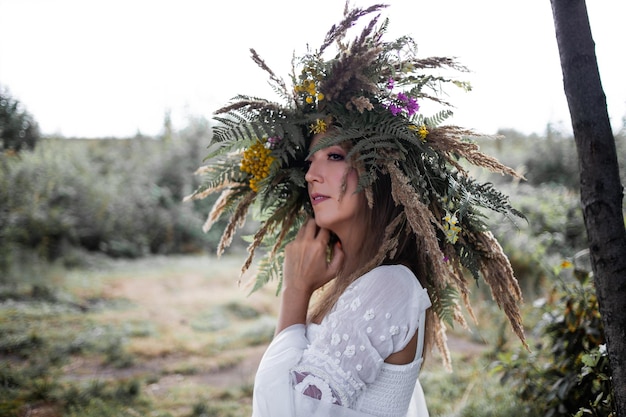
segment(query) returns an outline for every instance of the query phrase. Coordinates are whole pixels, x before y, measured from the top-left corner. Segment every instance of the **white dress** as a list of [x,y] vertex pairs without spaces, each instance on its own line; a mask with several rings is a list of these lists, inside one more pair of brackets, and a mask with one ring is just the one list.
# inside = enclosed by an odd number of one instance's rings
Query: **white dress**
[[[388,265],[375,268],[352,283],[341,296],[336,305],[320,324],[296,324],[285,329],[276,336],[263,356],[255,378],[253,400],[253,417],[333,416],[340,417],[427,417],[428,413],[418,376],[422,362],[425,310],[432,305],[426,291],[408,268],[400,265]],[[418,328],[418,345],[415,360],[407,365],[394,365],[383,362],[389,355],[404,349]]]

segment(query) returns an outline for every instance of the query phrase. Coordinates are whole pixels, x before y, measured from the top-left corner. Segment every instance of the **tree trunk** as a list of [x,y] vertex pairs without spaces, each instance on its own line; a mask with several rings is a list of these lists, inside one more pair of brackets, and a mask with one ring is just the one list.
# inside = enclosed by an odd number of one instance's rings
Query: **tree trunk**
[[601,84],[585,0],[551,0],[552,9],[563,76],[565,93],[568,103],[579,160],[582,211],[588,236],[593,273],[604,329],[611,370],[615,404],[618,417],[626,417],[626,233],[622,208],[623,190],[620,180],[615,142],[609,121],[606,100]]

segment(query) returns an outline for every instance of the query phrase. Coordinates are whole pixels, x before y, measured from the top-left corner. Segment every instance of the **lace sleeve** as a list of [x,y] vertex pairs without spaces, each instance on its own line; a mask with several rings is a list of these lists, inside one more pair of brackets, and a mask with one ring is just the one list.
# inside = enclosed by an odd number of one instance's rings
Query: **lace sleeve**
[[299,364],[292,372],[293,385],[302,393],[324,401],[347,406],[352,405],[366,385],[374,381],[387,357],[403,349],[415,334],[420,316],[431,304],[426,292],[409,269],[398,265],[377,267],[356,281],[343,293],[335,307],[325,318],[319,326],[309,325],[309,344]]

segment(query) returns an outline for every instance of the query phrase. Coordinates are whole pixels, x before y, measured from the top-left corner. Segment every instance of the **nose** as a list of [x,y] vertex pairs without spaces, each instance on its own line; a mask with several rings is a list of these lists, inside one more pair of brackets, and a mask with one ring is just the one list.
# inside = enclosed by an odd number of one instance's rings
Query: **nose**
[[309,161],[308,164],[308,168],[305,174],[305,181],[308,183],[316,182],[320,182],[322,178],[320,174],[318,165],[313,162],[314,161]]

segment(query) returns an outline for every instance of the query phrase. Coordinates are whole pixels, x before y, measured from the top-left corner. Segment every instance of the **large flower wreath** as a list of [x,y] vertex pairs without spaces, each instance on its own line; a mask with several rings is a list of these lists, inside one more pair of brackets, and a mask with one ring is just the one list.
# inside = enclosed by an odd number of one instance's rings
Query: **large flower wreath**
[[[450,104],[440,98],[443,87],[450,84],[469,89],[466,83],[436,74],[436,70],[467,71],[453,59],[444,57],[418,58],[416,44],[411,37],[402,37],[389,42],[382,40],[389,20],[380,21],[378,13],[385,5],[375,5],[368,8],[346,8],[343,21],[331,28],[320,47],[292,60],[291,88],[270,69],[255,51],[251,49],[253,61],[269,74],[270,81],[284,103],[243,95],[236,96],[230,104],[216,111],[216,121],[205,166],[200,169],[205,181],[188,199],[201,199],[213,193],[221,193],[204,225],[205,232],[221,217],[229,217],[218,248],[218,255],[230,244],[237,229],[243,225],[252,208],[261,224],[251,240],[242,273],[249,269],[258,250],[264,252],[258,266],[254,291],[273,279],[280,281],[284,246],[292,239],[311,210],[304,175],[304,162],[310,152],[334,144],[349,144],[348,158],[359,171],[359,188],[372,204],[371,186],[382,172],[391,178],[391,192],[396,203],[405,207],[405,218],[425,249],[416,255],[428,266],[427,284],[436,316],[436,340],[445,360],[449,359],[445,339],[446,322],[457,321],[466,326],[458,300],[462,300],[473,318],[466,275],[484,279],[491,289],[494,299],[506,314],[514,331],[525,344],[519,308],[522,296],[508,259],[484,222],[484,208],[512,217],[524,217],[510,205],[508,198],[488,183],[479,183],[471,177],[461,161],[514,177],[520,177],[516,172],[481,152],[472,139],[480,135],[468,129],[442,124],[451,114]],[[347,41],[345,36],[361,17],[376,14],[354,39]],[[335,129],[313,149],[308,148],[311,135],[325,131],[330,122]],[[428,117],[420,112],[420,104],[427,100],[440,104],[441,110]],[[373,266],[384,258],[384,251],[393,246],[383,244]]]

